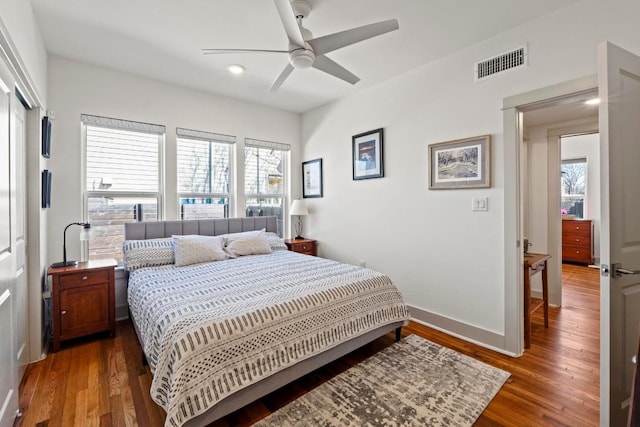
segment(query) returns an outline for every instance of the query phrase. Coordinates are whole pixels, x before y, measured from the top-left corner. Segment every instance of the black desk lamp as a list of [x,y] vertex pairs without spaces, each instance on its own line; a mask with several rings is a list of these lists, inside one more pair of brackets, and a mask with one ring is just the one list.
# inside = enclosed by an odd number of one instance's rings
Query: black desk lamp
[[55,268],[78,265],[78,261],[68,261],[66,253],[66,231],[70,226],[75,225],[83,226],[83,232],[85,233],[89,231],[92,226],[88,223],[73,222],[75,223],[71,223],[65,227],[63,235],[64,235],[63,240],[63,262],[52,263],[51,267]]

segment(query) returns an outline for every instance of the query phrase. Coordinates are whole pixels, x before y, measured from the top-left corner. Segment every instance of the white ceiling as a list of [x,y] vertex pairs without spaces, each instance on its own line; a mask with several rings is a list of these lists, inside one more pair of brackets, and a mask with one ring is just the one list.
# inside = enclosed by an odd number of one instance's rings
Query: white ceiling
[[[304,112],[437,59],[518,25],[564,7],[578,0],[310,0],[314,8],[304,24],[316,37],[387,19],[398,18],[400,30],[332,52],[328,56],[361,78],[360,82],[353,86],[315,69],[295,70],[277,93],[268,92],[269,87],[287,63],[287,54],[250,54],[202,55],[201,48],[287,49],[288,43],[274,3],[267,0],[30,0],[47,49],[50,54],[136,74],[170,83],[297,112]],[[226,71],[226,66],[233,63],[243,64],[247,70],[243,75],[233,76]]]

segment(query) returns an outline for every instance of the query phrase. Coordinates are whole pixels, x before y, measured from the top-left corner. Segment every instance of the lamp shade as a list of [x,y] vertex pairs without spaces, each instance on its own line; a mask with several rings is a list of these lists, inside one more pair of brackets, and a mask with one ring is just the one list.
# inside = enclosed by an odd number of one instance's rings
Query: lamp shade
[[295,200],[294,200],[291,206],[290,213],[291,216],[300,216],[309,215],[309,213],[307,209],[306,204],[304,200],[297,199]]

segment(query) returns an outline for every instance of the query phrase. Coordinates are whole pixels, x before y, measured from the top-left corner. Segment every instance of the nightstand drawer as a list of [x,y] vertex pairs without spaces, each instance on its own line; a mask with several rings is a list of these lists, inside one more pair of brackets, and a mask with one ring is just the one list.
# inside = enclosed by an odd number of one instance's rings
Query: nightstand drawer
[[299,253],[314,252],[315,246],[313,243],[304,243],[300,244],[293,244],[291,249]]
[[79,273],[63,275],[60,276],[60,287],[62,288],[79,286],[80,285],[86,285],[105,282],[109,281],[109,271],[105,270],[100,271],[86,271]]
[[284,241],[290,251],[313,256],[317,256],[317,248],[315,240],[307,239],[288,239]]

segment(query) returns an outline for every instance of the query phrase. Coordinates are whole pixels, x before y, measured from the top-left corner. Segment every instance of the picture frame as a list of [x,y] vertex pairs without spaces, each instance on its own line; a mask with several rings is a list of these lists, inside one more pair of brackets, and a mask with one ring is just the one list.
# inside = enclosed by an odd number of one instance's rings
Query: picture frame
[[443,142],[429,145],[429,190],[449,189],[489,188],[491,184],[491,152],[490,148],[491,142],[490,134],[475,137]]
[[352,164],[353,170],[353,180],[358,180],[376,178],[380,178],[384,176],[383,161],[383,129],[381,128],[354,135],[352,138],[352,152],[353,160]]
[[52,176],[52,172],[46,169],[41,172],[42,177],[41,192],[41,208],[51,208],[51,192]]
[[51,119],[47,116],[42,117],[42,124],[41,147],[41,153],[44,158],[50,158],[51,152],[51,138],[52,124]]
[[322,158],[306,161],[302,163],[302,178],[303,198],[319,198],[323,197],[322,161]]

